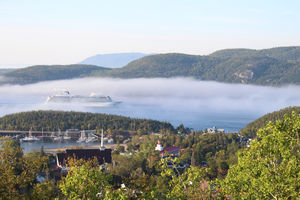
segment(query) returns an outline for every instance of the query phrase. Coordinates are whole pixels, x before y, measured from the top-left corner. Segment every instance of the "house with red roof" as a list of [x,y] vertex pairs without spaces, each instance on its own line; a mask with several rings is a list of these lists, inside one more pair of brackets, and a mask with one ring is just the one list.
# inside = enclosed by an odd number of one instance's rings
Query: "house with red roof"
[[172,156],[176,156],[177,158],[180,152],[180,148],[175,146],[171,146],[169,147],[163,148],[161,144],[160,145],[160,140],[158,140],[158,142],[155,148],[155,150],[160,152],[161,156],[164,156],[166,154]]

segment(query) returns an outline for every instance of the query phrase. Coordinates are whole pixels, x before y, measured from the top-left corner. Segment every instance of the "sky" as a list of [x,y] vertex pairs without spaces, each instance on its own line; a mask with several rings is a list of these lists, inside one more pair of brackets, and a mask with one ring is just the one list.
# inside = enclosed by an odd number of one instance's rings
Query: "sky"
[[214,51],[227,48],[246,48],[259,49],[283,46],[300,46],[300,11],[300,1],[296,0],[187,0],[125,0],[42,0],[0,0],[0,67],[20,67],[39,64],[68,64],[77,63],[88,57],[98,54],[129,52],[156,53],[166,53],[175,52],[200,55],[206,55]]

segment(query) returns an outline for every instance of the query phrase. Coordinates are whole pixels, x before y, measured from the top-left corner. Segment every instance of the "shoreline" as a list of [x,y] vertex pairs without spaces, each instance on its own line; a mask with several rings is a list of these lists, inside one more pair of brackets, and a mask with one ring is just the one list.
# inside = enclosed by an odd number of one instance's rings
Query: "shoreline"
[[[44,152],[49,153],[56,153],[60,151],[65,151],[67,149],[91,149],[100,148],[100,145],[83,146],[75,145],[73,146],[57,148],[44,148]],[[104,145],[105,147],[106,148],[112,149],[113,150],[117,148],[118,144],[108,144]],[[127,145],[125,144],[120,144],[120,146],[124,146],[126,149]]]

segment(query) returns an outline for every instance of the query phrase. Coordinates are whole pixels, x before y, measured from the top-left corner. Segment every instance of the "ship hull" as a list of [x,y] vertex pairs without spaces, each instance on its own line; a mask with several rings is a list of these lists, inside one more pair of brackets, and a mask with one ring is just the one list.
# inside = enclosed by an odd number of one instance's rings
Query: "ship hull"
[[47,99],[46,104],[66,104],[83,106],[88,107],[99,107],[112,106],[120,103],[122,102],[113,102],[111,98],[108,96],[84,96],[78,95],[72,96],[68,93],[65,95],[59,95],[49,96]]

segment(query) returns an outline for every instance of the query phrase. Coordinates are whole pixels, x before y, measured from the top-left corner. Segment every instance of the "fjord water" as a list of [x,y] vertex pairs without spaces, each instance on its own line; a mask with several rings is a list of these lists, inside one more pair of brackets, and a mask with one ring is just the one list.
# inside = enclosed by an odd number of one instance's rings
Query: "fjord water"
[[[23,86],[15,85],[0,86],[0,114],[1,116],[22,111],[41,110],[50,110],[81,111],[86,112],[115,114],[137,118],[148,118],[158,120],[171,122],[175,127],[182,123],[187,127],[193,128],[197,130],[202,130],[209,127],[223,128],[227,132],[238,131],[250,122],[267,113],[290,106],[300,106],[300,86],[272,87],[235,84],[229,84],[213,82],[201,81],[185,78],[163,79],[122,79],[84,78],[80,79],[45,82]],[[78,104],[45,104],[47,97],[63,90],[67,90],[74,95],[88,95],[92,93],[107,95],[111,96],[113,100],[123,102],[115,106],[111,106],[107,107],[103,106],[91,107]]]

